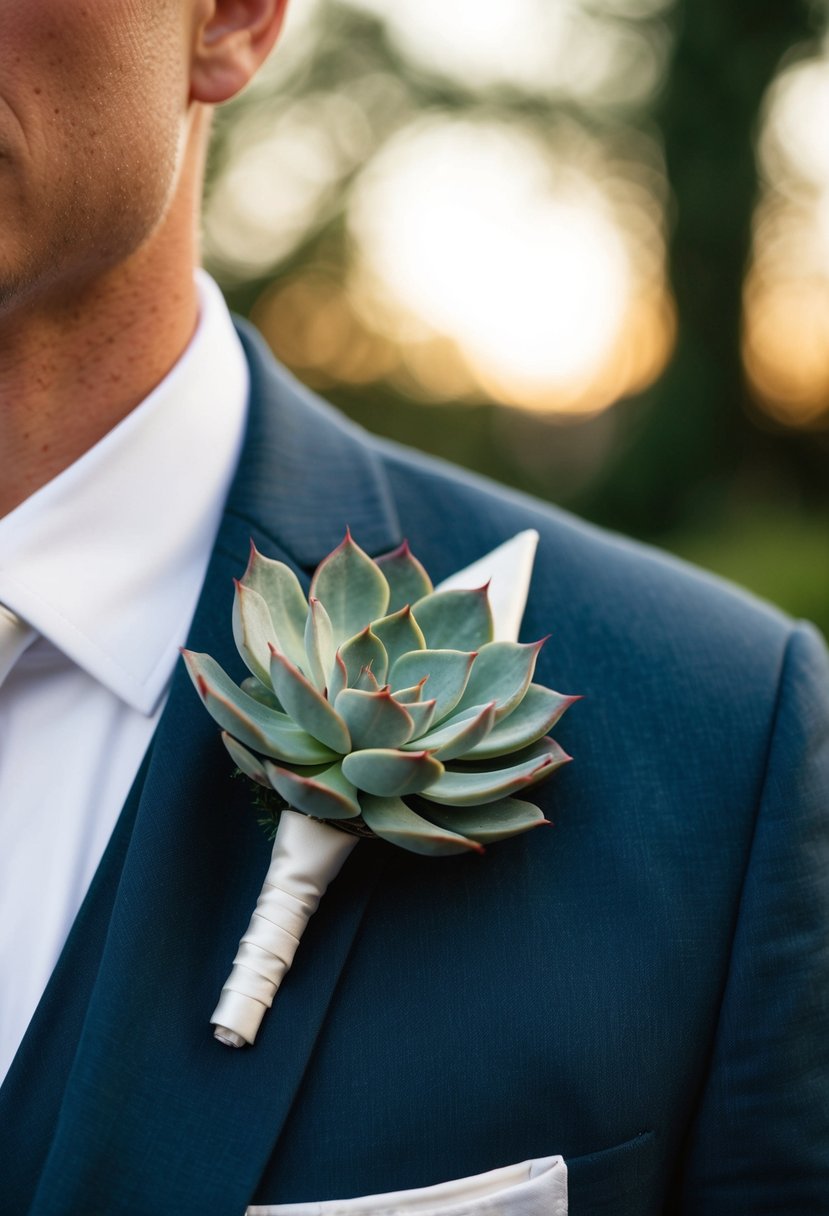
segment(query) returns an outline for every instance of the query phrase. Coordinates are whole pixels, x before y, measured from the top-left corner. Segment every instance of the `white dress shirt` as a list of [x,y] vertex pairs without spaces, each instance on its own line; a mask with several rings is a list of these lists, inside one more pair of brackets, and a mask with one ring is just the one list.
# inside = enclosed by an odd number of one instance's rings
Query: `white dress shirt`
[[5,1076],[91,882],[163,707],[169,682],[191,621],[242,442],[248,392],[248,367],[218,287],[199,271],[200,321],[189,347],[160,385],[112,431],[68,468],[0,521],[0,600],[33,627],[36,635],[0,687],[0,1081]]

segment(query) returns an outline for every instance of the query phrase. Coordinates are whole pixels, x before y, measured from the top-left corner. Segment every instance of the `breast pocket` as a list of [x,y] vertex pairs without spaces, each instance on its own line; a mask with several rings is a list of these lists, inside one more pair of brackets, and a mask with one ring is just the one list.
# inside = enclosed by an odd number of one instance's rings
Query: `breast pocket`
[[569,1205],[568,1216],[656,1216],[662,1209],[657,1176],[658,1154],[656,1137],[652,1131],[645,1131],[631,1139],[611,1148],[567,1159]]
[[655,1187],[657,1156],[655,1135],[648,1131],[614,1147],[567,1159],[557,1156],[529,1160],[485,1173],[422,1188],[337,1200],[275,1205],[255,1205],[248,1208],[245,1216],[652,1216],[660,1210]]
[[568,1216],[567,1167],[560,1155],[526,1161],[482,1174],[454,1180],[428,1187],[340,1200],[281,1205],[255,1205],[247,1209],[246,1216]]

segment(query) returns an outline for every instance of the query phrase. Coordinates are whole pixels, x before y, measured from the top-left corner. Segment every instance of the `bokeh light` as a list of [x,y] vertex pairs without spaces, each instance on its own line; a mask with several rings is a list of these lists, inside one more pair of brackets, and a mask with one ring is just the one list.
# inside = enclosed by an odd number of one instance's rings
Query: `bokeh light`
[[759,162],[766,186],[755,216],[752,263],[745,282],[743,355],[750,382],[761,407],[779,423],[804,427],[825,423],[829,415],[829,140],[829,56],[825,54],[793,64],[780,74],[769,93],[759,147]]
[[233,132],[227,168],[215,184],[205,214],[205,233],[214,268],[226,282],[257,275],[289,256],[312,224],[319,221],[327,209],[338,205],[337,188],[345,171],[368,150],[360,111],[346,100],[332,95],[310,96],[284,109],[275,120],[265,125],[257,111],[241,119]]
[[[639,292],[633,235],[619,224],[610,195],[562,147],[558,159],[534,139],[506,126],[433,116],[402,132],[375,160],[354,194],[349,219],[357,247],[357,305],[372,327],[403,343],[415,316],[456,345],[479,386],[496,400],[533,407],[591,412],[608,404],[628,383],[608,385],[605,373],[614,356]],[[625,369],[627,380],[640,378],[644,369],[635,363]],[[648,349],[643,358],[653,375],[653,352]],[[665,354],[667,332],[655,336]],[[655,313],[650,324],[658,331],[661,318]]]
[[669,45],[667,37],[643,37],[636,21],[652,17],[670,6],[670,0],[597,0],[593,5],[574,0],[511,0],[510,5],[494,0],[420,0],[414,5],[394,0],[348,0],[353,5],[381,17],[399,51],[422,70],[459,80],[476,89],[508,84],[542,94],[587,99],[596,104],[642,103],[652,96],[664,76]]
[[[405,396],[425,402],[486,400],[573,417],[591,415],[654,380],[668,357],[673,337],[672,305],[665,278],[664,171],[657,142],[626,122],[603,131],[575,111],[642,106],[664,75],[669,41],[660,16],[671,0],[519,0],[511,7],[485,2],[395,4],[388,0],[316,0],[292,8],[292,22],[269,70],[230,114],[206,208],[205,243],[208,264],[226,287],[270,277],[252,312],[279,356],[315,386],[386,383]],[[462,87],[463,104],[434,105],[424,99]],[[446,86],[423,86],[420,73],[446,77]]]

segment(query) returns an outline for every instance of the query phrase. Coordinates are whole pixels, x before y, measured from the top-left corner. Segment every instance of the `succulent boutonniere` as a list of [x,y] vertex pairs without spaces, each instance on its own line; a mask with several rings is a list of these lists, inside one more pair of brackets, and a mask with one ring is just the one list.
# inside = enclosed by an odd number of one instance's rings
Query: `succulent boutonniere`
[[436,589],[407,545],[373,560],[349,536],[317,567],[307,600],[291,569],[252,550],[248,568],[235,589],[233,636],[251,676],[238,687],[209,655],[183,652],[189,673],[236,766],[279,804],[271,867],[212,1020],[218,1040],[233,1046],[250,1045],[292,959],[306,923],[361,835],[374,835],[413,852],[437,856],[473,851],[546,822],[536,806],[516,796],[571,758],[546,734],[575,699],[531,682],[542,642],[521,645],[516,639],[527,596],[537,533],[519,534]]

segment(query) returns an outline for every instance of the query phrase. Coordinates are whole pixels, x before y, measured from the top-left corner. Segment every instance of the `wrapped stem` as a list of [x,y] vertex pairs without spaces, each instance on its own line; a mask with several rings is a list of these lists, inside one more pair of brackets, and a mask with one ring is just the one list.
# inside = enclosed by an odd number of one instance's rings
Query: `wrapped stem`
[[226,1045],[236,1047],[253,1044],[264,1014],[271,1005],[281,982],[291,965],[304,929],[329,884],[339,872],[359,837],[289,809],[282,812],[274,841],[271,863],[249,925],[241,941],[230,972],[211,1020],[216,1038]]

